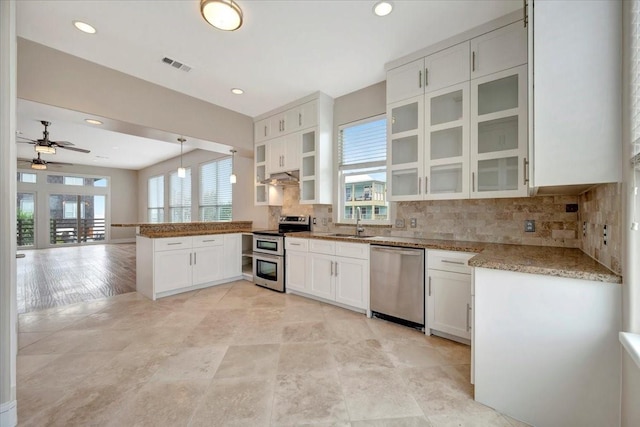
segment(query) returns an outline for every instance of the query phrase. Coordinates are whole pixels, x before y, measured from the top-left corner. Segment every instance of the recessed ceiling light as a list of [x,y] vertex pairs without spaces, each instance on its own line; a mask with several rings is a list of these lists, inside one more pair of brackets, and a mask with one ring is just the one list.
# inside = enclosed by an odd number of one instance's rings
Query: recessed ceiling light
[[84,22],[80,21],[73,21],[73,25],[79,30],[86,33],[90,34],[94,34],[96,33],[96,29],[92,26]]
[[378,16],[385,16],[391,13],[393,9],[393,4],[389,1],[380,1],[375,4],[373,8],[373,12]]
[[244,90],[243,90],[239,88],[232,88],[231,91],[233,94],[240,95],[244,93]]
[[97,125],[102,125],[103,123],[104,122],[94,119],[85,119],[85,123],[86,122],[90,124]]

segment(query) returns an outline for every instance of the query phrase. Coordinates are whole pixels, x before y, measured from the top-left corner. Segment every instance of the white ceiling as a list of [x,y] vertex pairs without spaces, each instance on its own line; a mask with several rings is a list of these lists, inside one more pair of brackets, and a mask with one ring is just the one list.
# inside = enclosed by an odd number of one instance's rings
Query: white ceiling
[[[200,17],[198,0],[130,1],[86,0],[31,0],[17,2],[17,32],[19,36],[157,84],[253,117],[319,90],[335,98],[386,79],[383,64],[523,7],[521,0],[462,0],[394,1],[395,9],[385,18],[372,14],[373,0],[280,0],[236,0],[244,12],[244,25],[235,32],[218,31]],[[63,132],[63,123],[53,121],[50,138],[68,140],[87,149],[90,140],[104,140],[95,134],[83,136]],[[93,35],[82,34],[71,23],[79,19],[96,27],[97,33]],[[188,74],[161,62],[165,55],[193,68]],[[30,137],[41,137],[41,130],[25,126],[28,119],[19,117],[20,130]],[[235,87],[245,89],[245,95],[233,95],[229,90]],[[107,135],[105,140],[114,141],[115,135]],[[106,156],[116,158],[113,149]],[[139,163],[128,168],[140,169]],[[150,151],[141,149],[146,157]]]

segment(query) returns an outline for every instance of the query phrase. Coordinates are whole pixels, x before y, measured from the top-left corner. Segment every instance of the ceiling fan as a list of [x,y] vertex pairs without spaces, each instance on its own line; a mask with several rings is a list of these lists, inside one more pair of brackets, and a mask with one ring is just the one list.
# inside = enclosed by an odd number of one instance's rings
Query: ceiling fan
[[53,141],[49,139],[48,125],[49,127],[52,122],[45,121],[41,121],[41,123],[44,127],[43,138],[35,140],[19,136],[17,137],[27,141],[18,141],[16,142],[31,144],[35,145],[35,151],[39,153],[52,154],[56,154],[56,148],[60,148],[83,153],[89,153],[90,150],[74,147],[73,143],[66,141]]
[[41,154],[39,151],[37,154],[37,158],[30,159],[24,158],[17,158],[18,162],[26,163],[30,163],[32,169],[39,170],[46,170],[48,165],[57,165],[55,166],[68,165],[70,166],[74,164],[62,162],[48,161],[41,159]]

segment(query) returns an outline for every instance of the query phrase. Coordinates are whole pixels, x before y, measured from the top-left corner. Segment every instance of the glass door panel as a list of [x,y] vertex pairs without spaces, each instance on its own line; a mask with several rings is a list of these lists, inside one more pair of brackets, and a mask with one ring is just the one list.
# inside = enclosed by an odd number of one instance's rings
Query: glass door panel
[[478,153],[486,153],[517,149],[518,147],[518,115],[504,118],[492,120],[478,123]]
[[418,129],[419,123],[419,102],[412,102],[412,103],[393,108],[391,109],[392,113],[391,134],[397,134],[402,132],[414,130]]
[[106,222],[106,196],[102,195],[87,196],[63,194],[51,194],[49,198],[49,226],[50,244],[54,245],[63,244],[74,244],[99,241],[105,240]]
[[432,126],[463,119],[463,90],[458,90],[453,92],[438,96],[431,99],[430,125]]
[[392,178],[391,193],[392,196],[407,196],[420,194],[418,187],[418,169],[410,169],[408,170],[394,170],[391,174]]
[[478,115],[488,114],[515,108],[518,108],[518,87],[519,89],[518,74],[509,76],[478,85]]
[[413,135],[402,138],[392,139],[391,144],[392,158],[392,165],[394,165],[418,162],[419,150],[418,143],[419,145],[418,137],[417,135]]
[[17,195],[17,225],[16,229],[17,233],[17,247],[31,247],[35,245],[35,193],[18,192]]
[[461,156],[463,155],[463,130],[462,126],[452,128],[433,132],[430,135],[430,159],[435,160]]
[[518,168],[519,164],[518,157],[503,158],[478,161],[478,192],[516,190],[518,189],[518,177],[520,176]]
[[430,172],[431,181],[430,186],[430,192],[434,194],[440,194],[461,193],[463,190],[463,164],[461,163],[441,166],[435,166],[431,167]]

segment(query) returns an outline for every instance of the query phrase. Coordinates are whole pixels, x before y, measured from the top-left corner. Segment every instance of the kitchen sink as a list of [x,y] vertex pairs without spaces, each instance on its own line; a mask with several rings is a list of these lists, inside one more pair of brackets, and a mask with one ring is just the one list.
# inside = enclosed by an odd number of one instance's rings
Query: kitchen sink
[[375,236],[358,236],[353,234],[339,233],[333,233],[335,234],[330,234],[327,236],[334,237],[346,238],[361,239],[366,239],[374,237]]

